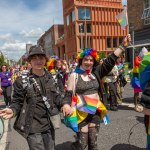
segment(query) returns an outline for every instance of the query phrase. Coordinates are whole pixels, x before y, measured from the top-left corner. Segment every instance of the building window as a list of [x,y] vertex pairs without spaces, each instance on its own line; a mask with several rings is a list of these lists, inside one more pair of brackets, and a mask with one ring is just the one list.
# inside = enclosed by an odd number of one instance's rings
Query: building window
[[66,17],[66,23],[68,27],[69,24],[69,16]]
[[123,38],[121,37],[119,37],[119,44],[121,44],[123,40]]
[[86,29],[87,27],[86,31],[87,29],[87,33],[91,33],[91,24],[86,24]]
[[83,33],[84,31],[84,24],[82,23],[80,24],[79,25],[79,33]]
[[146,19],[146,18],[150,17],[150,7],[145,9],[144,9],[142,17],[142,19]]
[[90,9],[84,8],[79,8],[78,11],[78,19],[81,20],[91,20]]
[[144,7],[145,9],[150,7],[150,0],[144,0]]
[[144,20],[144,25],[149,25],[150,23],[150,18]]
[[111,38],[109,36],[107,39],[107,48],[111,48]]
[[72,14],[72,22],[75,21],[75,11],[72,11],[71,16]]
[[73,35],[77,34],[76,33],[76,27],[74,23],[73,28]]
[[150,17],[150,0],[145,0],[144,3],[144,10],[142,15],[142,19],[146,19],[146,18]]
[[113,46],[115,49],[118,45],[117,44],[117,38],[113,38]]

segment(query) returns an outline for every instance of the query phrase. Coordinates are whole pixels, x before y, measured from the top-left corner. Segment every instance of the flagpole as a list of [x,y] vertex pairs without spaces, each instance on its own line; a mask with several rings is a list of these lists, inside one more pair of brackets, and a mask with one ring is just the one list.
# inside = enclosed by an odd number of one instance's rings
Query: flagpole
[[86,6],[85,8],[85,48],[87,48],[87,30],[86,17]]
[[[133,66],[134,68],[134,56],[135,58],[134,53],[134,47],[135,49],[134,40],[134,27],[132,27],[132,43],[130,43],[130,46],[132,46],[132,53],[133,57],[132,55],[133,62],[132,60]],[[129,32],[131,28],[129,26],[128,19],[127,6],[126,5],[122,6],[124,7],[124,11],[126,15],[127,21],[128,27],[127,25],[127,30],[128,34],[131,32]]]

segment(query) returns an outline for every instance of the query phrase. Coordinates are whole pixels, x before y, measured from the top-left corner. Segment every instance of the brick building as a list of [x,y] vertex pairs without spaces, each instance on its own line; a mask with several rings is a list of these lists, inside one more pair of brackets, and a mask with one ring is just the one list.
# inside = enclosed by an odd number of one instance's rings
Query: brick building
[[37,42],[37,44],[42,46],[45,50],[47,55],[50,56],[55,54],[56,48],[56,44],[59,38],[64,35],[64,25],[54,25],[42,35]]
[[92,47],[98,51],[100,52],[104,52],[108,53],[113,51],[119,44],[122,40],[123,37],[127,34],[128,30],[129,29],[123,30],[121,29],[116,19],[116,15],[122,11],[123,10],[122,1],[123,0],[63,0],[63,6],[64,28],[64,36],[65,34],[64,40],[58,42],[57,45],[57,54],[59,54],[59,57],[62,58],[64,53],[66,54],[66,58],[67,60],[71,60],[75,58],[77,53],[82,49],[86,47]]
[[[135,50],[133,51],[140,51],[143,47],[147,47],[145,48],[150,49],[150,0],[129,0],[127,1],[128,11],[128,15],[130,30],[130,32],[134,38],[134,44]],[[135,53],[132,53],[131,55],[131,51],[128,51],[127,58],[129,59],[126,61],[132,62],[134,57],[135,57]],[[131,46],[129,47],[133,49],[133,47]]]

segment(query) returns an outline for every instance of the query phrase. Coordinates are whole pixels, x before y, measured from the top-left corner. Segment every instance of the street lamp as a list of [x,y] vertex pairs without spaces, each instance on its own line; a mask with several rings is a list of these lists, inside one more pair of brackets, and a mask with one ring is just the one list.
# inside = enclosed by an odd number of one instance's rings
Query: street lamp
[[83,23],[80,23],[79,26],[80,30],[81,42],[81,49],[83,49],[83,38],[82,34],[83,28]]

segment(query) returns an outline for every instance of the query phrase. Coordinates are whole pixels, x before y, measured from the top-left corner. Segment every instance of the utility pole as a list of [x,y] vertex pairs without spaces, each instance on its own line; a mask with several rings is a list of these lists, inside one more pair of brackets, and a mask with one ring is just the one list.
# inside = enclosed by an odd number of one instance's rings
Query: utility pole
[[86,17],[86,6],[85,8],[85,48],[87,48],[87,30]]

